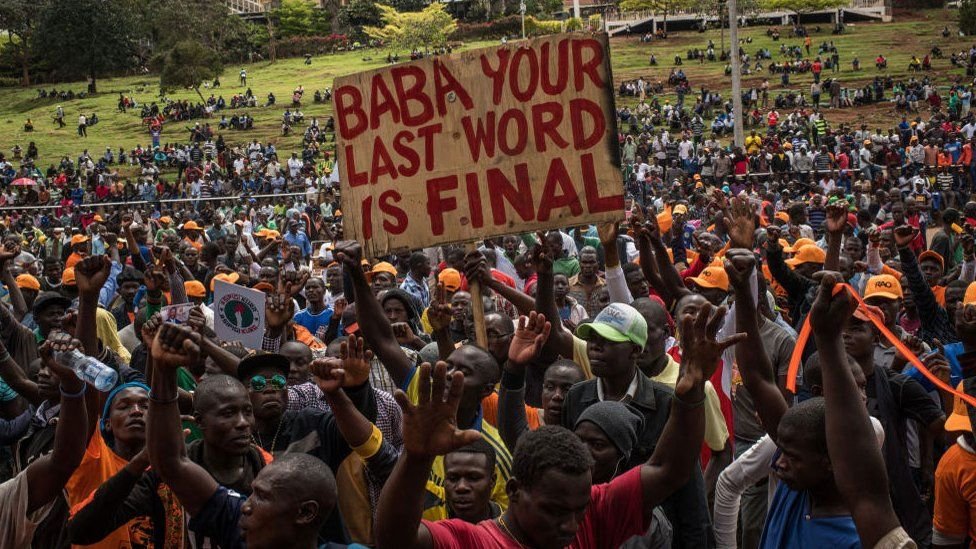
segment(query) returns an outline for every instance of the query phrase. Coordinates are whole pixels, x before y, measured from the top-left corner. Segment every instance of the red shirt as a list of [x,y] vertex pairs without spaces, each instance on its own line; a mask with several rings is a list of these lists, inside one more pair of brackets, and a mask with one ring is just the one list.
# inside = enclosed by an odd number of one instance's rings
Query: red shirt
[[[649,526],[650,511],[645,513],[642,488],[640,480],[640,467],[635,467],[608,483],[592,486],[590,502],[576,535],[569,547],[574,548],[617,547],[633,536],[644,534]],[[423,521],[432,536],[434,548],[443,549],[518,549],[522,546],[504,533],[496,520],[492,519],[475,524],[471,524],[459,519],[450,519],[435,522]]]

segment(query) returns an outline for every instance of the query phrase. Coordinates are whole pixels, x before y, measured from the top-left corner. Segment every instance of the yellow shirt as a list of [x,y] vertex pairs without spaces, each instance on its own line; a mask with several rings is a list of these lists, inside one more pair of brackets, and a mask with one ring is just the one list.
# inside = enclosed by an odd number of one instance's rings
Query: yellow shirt
[[[706,401],[705,408],[705,441],[709,448],[715,451],[723,450],[729,437],[729,433],[721,409],[717,394],[710,381],[706,381],[705,388]],[[660,374],[650,379],[674,388],[678,379],[680,370],[679,364],[668,354],[668,364]],[[586,341],[574,336],[574,361],[581,366],[588,380],[593,377],[588,356],[586,352]]]
[[[722,451],[729,437],[728,431],[717,394],[711,382],[705,381],[705,434],[704,439],[709,448],[714,451]],[[671,356],[666,354],[668,358],[668,364],[660,374],[650,379],[674,388],[679,377],[680,368],[678,363]]]
[[[485,421],[483,421],[480,412],[473,429],[481,432],[483,439],[495,450],[496,458],[495,470],[496,478],[492,493],[491,500],[499,505],[503,511],[507,508],[509,501],[505,488],[507,481],[511,478],[512,462],[512,457],[496,428]],[[424,519],[433,521],[449,518],[445,491],[443,485],[445,474],[443,460],[443,456],[436,456],[427,484],[427,494],[424,501]],[[405,393],[412,403],[416,404],[418,400],[418,382],[417,369],[414,369],[406,383]]]

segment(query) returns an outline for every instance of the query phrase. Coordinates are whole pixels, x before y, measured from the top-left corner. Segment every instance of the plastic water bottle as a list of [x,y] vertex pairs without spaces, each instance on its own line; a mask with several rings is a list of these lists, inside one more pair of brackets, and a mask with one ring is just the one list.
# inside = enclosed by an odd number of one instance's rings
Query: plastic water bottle
[[101,392],[108,392],[116,385],[118,378],[117,372],[94,357],[85,354],[76,349],[67,352],[55,352],[55,359],[64,366],[73,370],[79,379],[92,385]]

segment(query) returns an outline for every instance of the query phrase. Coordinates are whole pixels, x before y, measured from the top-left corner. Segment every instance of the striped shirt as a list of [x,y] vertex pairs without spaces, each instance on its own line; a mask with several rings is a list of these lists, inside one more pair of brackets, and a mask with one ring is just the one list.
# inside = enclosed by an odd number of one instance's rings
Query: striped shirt
[[[483,420],[481,408],[471,428],[481,433],[483,439],[495,450],[496,458],[495,470],[496,474],[496,480],[492,491],[491,500],[500,506],[503,511],[507,508],[509,502],[505,487],[512,473],[512,457],[496,428]],[[443,456],[437,456],[433,464],[428,481],[424,503],[423,519],[433,521],[449,518],[444,481],[445,474]],[[417,369],[414,368],[405,384],[405,393],[415,405],[418,401],[418,382]]]

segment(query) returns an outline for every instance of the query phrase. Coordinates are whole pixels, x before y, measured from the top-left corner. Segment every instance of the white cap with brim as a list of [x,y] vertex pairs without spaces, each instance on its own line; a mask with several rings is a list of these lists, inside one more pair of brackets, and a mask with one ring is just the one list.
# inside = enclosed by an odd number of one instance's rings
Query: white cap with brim
[[580,325],[575,332],[577,336],[585,340],[591,339],[594,333],[609,341],[616,342],[625,342],[630,341],[643,349],[647,341],[647,324],[643,316],[632,306],[621,303],[612,303],[602,310],[591,322]]

